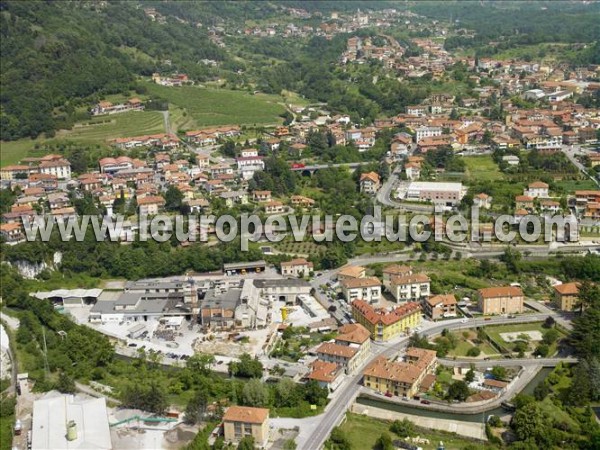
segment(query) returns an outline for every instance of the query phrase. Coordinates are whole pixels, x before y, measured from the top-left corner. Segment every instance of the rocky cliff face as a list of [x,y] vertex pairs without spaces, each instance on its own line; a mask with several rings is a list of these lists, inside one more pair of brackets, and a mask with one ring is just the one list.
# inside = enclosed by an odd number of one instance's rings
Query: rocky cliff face
[[27,279],[33,279],[39,275],[42,271],[46,270],[56,270],[60,264],[62,260],[62,253],[56,251],[53,256],[53,260],[51,264],[46,263],[48,262],[43,261],[39,263],[32,263],[28,261],[17,261],[10,263],[13,267],[15,267],[22,276]]

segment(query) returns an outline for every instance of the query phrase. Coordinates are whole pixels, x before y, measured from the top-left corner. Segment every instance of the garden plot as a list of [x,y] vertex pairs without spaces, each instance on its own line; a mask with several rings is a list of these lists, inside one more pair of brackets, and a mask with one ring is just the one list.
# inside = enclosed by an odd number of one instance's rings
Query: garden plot
[[510,343],[515,341],[524,340],[524,335],[527,336],[529,341],[542,341],[543,337],[542,332],[535,330],[530,331],[510,332],[500,333],[500,337],[506,342]]

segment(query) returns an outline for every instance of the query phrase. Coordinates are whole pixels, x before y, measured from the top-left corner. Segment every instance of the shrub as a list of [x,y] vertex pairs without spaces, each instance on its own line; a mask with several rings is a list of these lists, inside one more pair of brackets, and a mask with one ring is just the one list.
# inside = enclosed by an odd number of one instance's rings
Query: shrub
[[467,353],[467,356],[472,357],[477,357],[480,355],[481,351],[478,347],[473,347],[469,349]]

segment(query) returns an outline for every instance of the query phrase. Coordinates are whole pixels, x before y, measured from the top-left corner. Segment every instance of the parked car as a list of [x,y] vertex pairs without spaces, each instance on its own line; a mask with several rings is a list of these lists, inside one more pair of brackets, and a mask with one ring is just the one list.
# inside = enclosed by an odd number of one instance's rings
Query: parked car
[[393,394],[389,392],[386,392],[385,395],[387,397],[391,397],[389,398],[393,397]]
[[422,404],[429,405],[431,402],[428,400],[425,399],[421,400],[421,402]]

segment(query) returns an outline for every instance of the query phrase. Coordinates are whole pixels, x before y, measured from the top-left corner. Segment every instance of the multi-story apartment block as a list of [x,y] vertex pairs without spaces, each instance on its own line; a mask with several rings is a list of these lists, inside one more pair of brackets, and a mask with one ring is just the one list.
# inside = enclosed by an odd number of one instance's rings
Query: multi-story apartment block
[[376,341],[388,341],[404,333],[408,333],[420,324],[422,310],[420,305],[415,302],[410,302],[393,309],[376,309],[368,303],[362,300],[355,300],[352,304],[352,311],[354,319],[365,327],[371,334],[371,338]]

